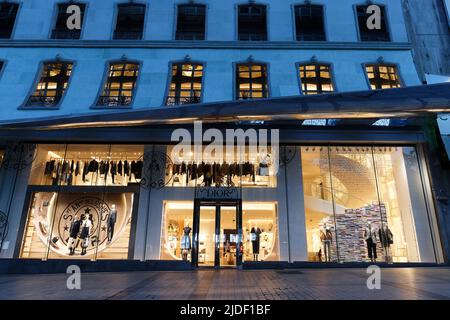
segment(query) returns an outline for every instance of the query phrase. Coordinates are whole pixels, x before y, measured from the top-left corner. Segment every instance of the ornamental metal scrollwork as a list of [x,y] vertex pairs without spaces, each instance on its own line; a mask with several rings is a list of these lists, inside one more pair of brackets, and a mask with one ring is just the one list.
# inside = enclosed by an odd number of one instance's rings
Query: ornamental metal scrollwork
[[5,151],[4,157],[2,162],[0,165],[0,169],[12,169],[20,171],[32,165],[32,164],[36,157],[35,147],[33,144],[19,143],[11,143],[6,146]]
[[162,189],[171,182],[173,178],[173,174],[171,173],[171,169],[173,165],[173,161],[171,159],[166,153],[158,151],[148,151],[150,152],[145,152],[142,158],[143,160],[143,167],[142,178],[140,183],[143,188],[150,189]]

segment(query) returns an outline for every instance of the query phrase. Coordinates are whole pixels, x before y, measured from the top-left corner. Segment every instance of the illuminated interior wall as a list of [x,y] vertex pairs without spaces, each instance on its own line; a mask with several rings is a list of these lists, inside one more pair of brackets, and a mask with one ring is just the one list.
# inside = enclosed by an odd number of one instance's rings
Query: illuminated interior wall
[[[368,221],[376,228],[378,261],[399,262],[435,262],[434,252],[425,199],[421,183],[417,154],[414,147],[317,147],[301,147],[306,218],[308,261],[324,261],[324,243],[321,238],[321,232],[327,227],[331,230],[333,237],[331,249],[331,261],[349,262],[354,261],[360,262],[369,261],[364,234]],[[378,230],[387,226],[393,234],[393,243],[387,247],[382,245]]]

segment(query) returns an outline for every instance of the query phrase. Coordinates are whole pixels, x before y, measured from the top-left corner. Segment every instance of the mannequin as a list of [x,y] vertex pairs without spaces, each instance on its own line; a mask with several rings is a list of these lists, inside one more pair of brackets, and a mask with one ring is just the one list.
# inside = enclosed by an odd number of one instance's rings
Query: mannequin
[[77,213],[73,219],[70,226],[69,233],[69,239],[68,243],[69,255],[74,255],[75,253],[75,247],[74,245],[80,231],[82,222],[80,218],[79,220]]
[[380,228],[378,233],[380,241],[385,250],[386,254],[386,259],[388,263],[392,263],[392,259],[390,247],[393,243],[393,235],[391,231],[386,224],[385,226]]
[[184,233],[181,239],[181,245],[182,255],[182,259],[186,261],[188,260],[188,254],[191,249],[191,242],[190,233],[192,230],[188,224],[185,228],[184,226],[183,233]]
[[83,242],[82,243],[82,250],[81,255],[85,255],[87,252],[87,248],[89,245],[90,232],[92,225],[92,215],[87,216],[86,214],[82,223],[81,227],[81,231],[80,238]]
[[259,250],[260,244],[260,235],[262,232],[260,228],[258,227],[252,227],[250,234],[251,234],[252,247],[253,251],[253,261],[258,261]]
[[376,231],[371,222],[368,222],[367,226],[364,233],[364,238],[367,244],[368,258],[373,262],[377,260],[377,244]]
[[[331,245],[333,236],[331,231],[330,226],[326,225],[320,230],[320,238],[322,242],[323,246],[323,251],[325,259],[325,262],[331,262]],[[321,257],[322,253],[320,253]]]
[[109,244],[112,240],[114,236],[114,229],[117,219],[117,210],[115,204],[112,204],[111,209],[109,213],[107,228],[107,234],[108,242]]

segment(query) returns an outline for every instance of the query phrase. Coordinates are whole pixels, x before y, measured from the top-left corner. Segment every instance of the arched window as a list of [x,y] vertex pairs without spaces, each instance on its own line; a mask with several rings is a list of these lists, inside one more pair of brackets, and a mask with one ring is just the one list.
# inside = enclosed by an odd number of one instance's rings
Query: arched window
[[306,4],[304,5],[299,5],[295,7],[295,15],[296,37],[297,41],[325,41],[326,39],[324,23],[324,13],[323,6],[319,5],[314,5]]
[[267,36],[267,13],[266,6],[262,5],[256,5],[253,4],[249,5],[242,5],[238,6],[238,40],[247,41],[266,41],[268,37]]
[[166,105],[195,104],[201,102],[203,73],[203,65],[199,64],[184,62],[172,64],[170,85],[166,101]]
[[369,28],[368,24],[371,20],[372,13],[367,11],[370,5],[360,5],[356,7],[360,38],[361,41],[390,41],[390,36],[387,25],[386,11],[384,6],[380,5],[376,5],[380,10],[380,28],[377,28],[376,26]]
[[206,12],[206,8],[204,5],[190,4],[182,5],[178,6],[177,26],[176,33],[176,40],[205,40],[205,32]]
[[134,97],[140,66],[138,63],[130,62],[114,62],[109,64],[108,71],[108,76],[104,83],[102,92],[97,102],[97,106],[116,107],[131,106]]
[[[61,3],[57,5],[57,15],[54,28],[52,31],[51,38],[54,39],[80,39],[81,35],[81,29],[83,25],[84,17],[85,13],[86,5],[82,3],[72,2],[66,3]],[[70,7],[77,6],[80,10],[80,29],[75,28],[70,30],[67,23],[73,12]]]
[[118,40],[126,39],[124,40],[141,40],[143,36],[145,17],[146,6],[144,4],[129,3],[125,4],[119,4],[116,23],[116,26],[113,39]]
[[26,104],[27,107],[34,106],[43,106],[47,107],[56,106],[61,100],[67,88],[72,71],[73,63],[69,62],[52,61],[50,62],[45,62],[40,72],[39,79],[33,93],[29,98]]
[[334,87],[332,78],[332,74],[330,65],[326,64],[316,63],[300,64],[298,69],[301,86],[301,90],[304,95],[321,94],[334,92]]
[[268,87],[267,66],[266,64],[252,63],[241,63],[236,66],[236,100],[268,98]]
[[0,5],[0,39],[10,39],[12,35],[17,15],[19,8],[19,4],[15,3],[6,2],[2,2]]

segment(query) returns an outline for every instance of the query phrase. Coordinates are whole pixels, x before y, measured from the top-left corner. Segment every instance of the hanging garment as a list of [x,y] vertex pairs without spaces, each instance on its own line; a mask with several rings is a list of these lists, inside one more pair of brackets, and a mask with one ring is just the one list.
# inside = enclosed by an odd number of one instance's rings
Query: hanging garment
[[260,163],[259,166],[259,175],[262,176],[269,176],[269,169],[268,165],[264,163]]
[[126,160],[124,163],[124,175],[126,176],[130,176],[130,165],[128,161]]
[[114,185],[115,181],[115,176],[117,173],[117,166],[116,162],[111,161],[110,164],[110,171],[112,178],[112,182]]
[[123,174],[123,162],[120,160],[117,166],[117,170],[119,175],[122,176]]
[[82,181],[85,182],[86,180],[86,178],[85,180],[86,176],[89,172],[89,166],[87,161],[85,162],[84,163],[83,168],[83,172]]
[[78,161],[76,162],[75,171],[75,176],[78,176],[80,173],[80,162]]

